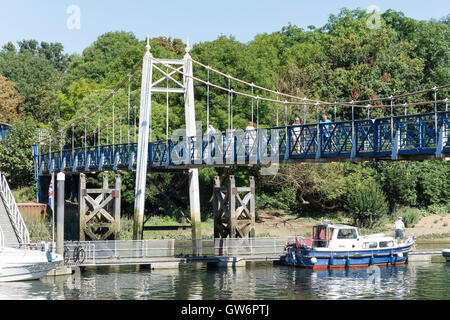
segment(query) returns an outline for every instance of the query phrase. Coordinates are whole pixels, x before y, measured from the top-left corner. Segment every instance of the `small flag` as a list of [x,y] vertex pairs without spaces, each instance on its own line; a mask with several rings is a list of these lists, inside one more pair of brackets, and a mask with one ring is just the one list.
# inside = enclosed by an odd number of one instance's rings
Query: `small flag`
[[54,211],[54,202],[53,197],[54,199],[53,184],[53,176],[50,182],[48,193],[48,204],[52,211]]
[[296,238],[296,248],[299,248],[300,247],[300,243],[297,237]]

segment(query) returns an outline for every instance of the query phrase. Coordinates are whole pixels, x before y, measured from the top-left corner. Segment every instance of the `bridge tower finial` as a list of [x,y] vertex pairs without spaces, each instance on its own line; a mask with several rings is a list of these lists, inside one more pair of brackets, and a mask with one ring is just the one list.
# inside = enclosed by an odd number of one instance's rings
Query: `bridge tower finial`
[[147,34],[146,41],[146,46],[145,47],[148,53],[150,51],[151,47],[149,43],[149,37]]
[[189,37],[187,39],[186,46],[185,50],[186,54],[189,54],[190,50]]

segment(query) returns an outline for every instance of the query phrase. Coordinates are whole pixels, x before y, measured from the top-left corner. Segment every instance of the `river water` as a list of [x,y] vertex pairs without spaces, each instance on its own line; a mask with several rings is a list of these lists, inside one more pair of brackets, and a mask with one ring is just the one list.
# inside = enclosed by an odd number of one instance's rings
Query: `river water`
[[450,263],[411,262],[405,266],[361,269],[314,271],[306,269],[262,263],[249,263],[243,268],[209,268],[204,264],[186,264],[175,270],[151,270],[134,266],[87,268],[82,272],[78,271],[72,275],[31,281],[4,283],[0,283],[0,300],[35,300],[39,299],[50,300],[257,300],[262,299],[279,300],[296,300],[377,299],[399,300],[433,299],[450,300]]

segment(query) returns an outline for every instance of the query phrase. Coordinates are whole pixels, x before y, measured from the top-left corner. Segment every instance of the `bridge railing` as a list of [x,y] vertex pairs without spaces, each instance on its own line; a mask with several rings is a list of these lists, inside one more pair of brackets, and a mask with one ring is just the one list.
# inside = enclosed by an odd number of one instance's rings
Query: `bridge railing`
[[[450,128],[449,121],[449,111],[442,112],[390,117],[385,118],[338,122],[262,128],[252,131],[237,130],[233,132],[219,133],[189,137],[179,137],[178,139],[153,141],[149,143],[148,154],[148,167],[221,165],[246,164],[266,164],[270,162],[300,159],[321,159],[390,157],[394,151],[401,155],[430,155],[435,153],[441,136],[443,149],[448,153]],[[38,154],[35,158],[38,162],[39,173],[58,171],[97,171],[135,168],[137,155],[137,143],[93,146],[55,151],[48,154]]]
[[4,123],[0,123],[0,141],[5,140],[7,136],[11,129],[11,125]]

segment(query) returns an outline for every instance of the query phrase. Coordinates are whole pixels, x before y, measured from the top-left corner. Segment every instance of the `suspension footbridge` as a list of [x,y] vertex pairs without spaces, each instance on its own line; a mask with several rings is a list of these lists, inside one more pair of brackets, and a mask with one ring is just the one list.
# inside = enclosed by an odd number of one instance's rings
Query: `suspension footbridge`
[[[73,175],[105,171],[136,170],[135,211],[135,238],[139,239],[142,229],[146,175],[148,171],[180,169],[189,171],[189,187],[191,218],[194,239],[200,238],[194,227],[200,220],[198,168],[248,165],[276,166],[283,163],[303,162],[359,161],[445,159],[450,153],[448,99],[444,96],[450,84],[443,85],[417,91],[366,100],[335,102],[321,101],[293,95],[262,87],[224,73],[193,59],[190,55],[188,46],[183,59],[162,59],[153,57],[147,38],[146,54],[137,65],[98,106],[82,117],[39,141],[33,148],[36,181],[39,187],[41,177],[51,175],[57,172]],[[212,91],[226,96],[227,126],[225,131],[208,130],[203,134],[196,118],[196,109],[194,95],[195,82],[206,92],[206,123],[210,124],[210,109],[213,105]],[[166,99],[165,139],[154,141],[152,105],[152,97],[157,94],[165,94]],[[169,95],[183,94],[185,127],[175,130],[169,130]],[[250,115],[248,127],[244,129],[235,128],[233,122],[236,111],[236,101],[238,97],[245,102],[246,114]],[[138,70],[142,70],[140,85],[140,103],[132,106],[130,95],[131,82]],[[260,113],[262,103],[273,106],[273,126],[260,126]],[[128,105],[125,113],[117,115],[116,96],[121,89],[127,91]],[[297,116],[295,123],[287,123],[293,112],[287,109],[303,107],[305,112],[302,124]],[[351,119],[336,119],[336,108],[346,108],[351,111]],[[320,112],[334,108],[334,120],[320,120]],[[391,111],[387,117],[371,118],[370,112],[379,109]],[[306,121],[306,108],[315,111],[317,121]],[[361,110],[367,111],[367,118],[355,118],[356,109],[361,116]],[[108,112],[112,121],[103,125],[101,119]],[[426,112],[412,114],[408,111],[413,108],[417,110],[427,107]],[[126,120],[126,142],[122,131]]]

